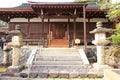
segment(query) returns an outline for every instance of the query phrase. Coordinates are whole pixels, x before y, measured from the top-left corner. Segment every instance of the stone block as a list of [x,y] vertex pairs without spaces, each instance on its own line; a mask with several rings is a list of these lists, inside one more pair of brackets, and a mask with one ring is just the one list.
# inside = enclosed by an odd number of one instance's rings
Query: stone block
[[62,78],[68,78],[69,76],[69,72],[66,70],[60,70],[59,73],[59,77]]
[[30,78],[36,78],[38,75],[39,74],[35,72],[31,72],[29,75]]
[[87,78],[88,76],[88,74],[86,73],[80,74],[80,77],[83,78]]
[[119,80],[120,78],[120,69],[108,69],[104,70],[104,80]]
[[97,76],[97,74],[93,73],[88,73],[88,77],[91,78],[96,78]]
[[49,74],[47,68],[46,70],[44,69],[45,70],[40,70],[38,74],[38,77],[41,78],[48,78]]
[[16,73],[20,72],[23,68],[24,67],[18,66],[10,66],[9,68],[8,66],[7,72],[12,73]]
[[55,78],[58,77],[58,70],[49,70],[49,77]]
[[75,78],[79,77],[79,72],[77,71],[70,71],[69,76],[69,78]]

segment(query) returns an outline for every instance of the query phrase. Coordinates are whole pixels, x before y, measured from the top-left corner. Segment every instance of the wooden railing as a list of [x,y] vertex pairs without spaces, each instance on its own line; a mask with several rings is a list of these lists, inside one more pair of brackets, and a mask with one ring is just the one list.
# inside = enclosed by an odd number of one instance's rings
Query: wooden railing
[[23,41],[24,42],[26,43],[24,44],[30,44],[41,45],[47,47],[48,43],[48,37],[47,33],[42,34],[38,33],[30,33],[30,35],[24,36]]

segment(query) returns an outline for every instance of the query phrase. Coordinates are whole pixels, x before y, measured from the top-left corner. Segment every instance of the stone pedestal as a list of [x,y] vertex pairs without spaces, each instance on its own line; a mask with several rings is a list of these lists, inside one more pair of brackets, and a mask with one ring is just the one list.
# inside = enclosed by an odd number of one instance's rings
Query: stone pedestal
[[98,64],[103,65],[105,62],[104,63],[105,59],[105,53],[104,46],[97,46],[97,62]]
[[99,73],[97,74],[101,74],[102,76],[104,69],[111,69],[113,68],[109,66],[104,64],[103,65],[96,63],[93,64],[94,69]]
[[3,54],[4,54],[3,59],[3,64],[7,64],[9,61],[9,52],[4,51]]
[[99,46],[95,47],[97,48],[97,63],[94,63],[93,66],[99,73],[99,74],[103,74],[103,70],[106,69],[111,69],[111,67],[107,65],[105,65],[105,53],[104,46]]
[[104,70],[104,80],[119,80],[120,78],[120,69],[108,69]]
[[8,72],[12,74],[20,72],[23,68],[22,66],[12,66],[8,67],[7,73]]
[[12,66],[19,66],[20,53],[20,47],[13,47],[13,48],[12,61]]

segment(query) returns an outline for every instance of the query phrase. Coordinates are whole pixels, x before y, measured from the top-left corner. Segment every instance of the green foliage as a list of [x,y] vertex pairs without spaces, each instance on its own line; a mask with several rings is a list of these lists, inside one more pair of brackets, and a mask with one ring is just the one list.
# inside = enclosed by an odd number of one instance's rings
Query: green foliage
[[112,41],[112,44],[116,45],[120,45],[120,1],[119,3],[115,3],[113,4],[109,2],[105,3],[107,4],[102,4],[101,8],[104,9],[108,10],[106,17],[108,17],[109,20],[114,21],[117,23],[116,26],[115,30],[113,34],[114,35],[110,35],[112,36],[108,38]]
[[113,4],[108,1],[109,2],[102,3],[101,5],[101,9],[109,10],[108,11],[106,17],[109,17],[107,18],[112,21],[116,21],[119,22],[116,20],[120,20],[120,2],[116,3]]
[[110,5],[109,6],[110,9],[109,10],[107,16],[109,19],[109,20],[114,21],[119,20],[120,18],[120,2],[118,3],[117,3]]
[[104,4],[105,3],[101,3],[101,9],[110,9],[110,8],[112,4],[112,3],[107,2]]
[[112,42],[112,44],[116,45],[120,45],[120,23],[118,23],[117,25],[116,23],[116,28],[114,34],[109,37],[109,38]]
[[92,2],[97,2],[97,0],[74,0],[74,2],[85,2],[83,1]]
[[112,0],[74,0],[74,2],[84,2],[82,1],[94,2],[102,3],[106,2],[110,2]]
[[74,2],[82,2],[87,1],[89,0],[74,0]]
[[0,69],[0,73],[3,72],[5,72],[7,69],[8,68],[2,67]]

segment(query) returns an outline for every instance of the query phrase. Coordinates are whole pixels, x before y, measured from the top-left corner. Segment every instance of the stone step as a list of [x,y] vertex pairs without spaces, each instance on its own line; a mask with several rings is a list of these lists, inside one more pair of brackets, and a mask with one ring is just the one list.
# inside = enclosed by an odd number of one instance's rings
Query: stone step
[[36,56],[36,61],[40,60],[41,62],[41,60],[48,61],[46,60],[53,61],[81,61],[82,60],[80,56]]
[[58,44],[60,45],[56,44],[49,45],[50,48],[54,47],[57,48],[57,47],[64,48],[68,47],[68,44]]
[[44,68],[45,70],[45,68],[49,69],[54,68],[52,69],[56,68],[63,69],[61,68],[65,69],[68,68],[66,69],[74,68],[72,69],[80,68],[84,68],[82,69],[87,68],[92,68],[92,66],[87,64],[85,65],[86,64],[82,65],[70,65],[72,64],[66,65],[59,65],[61,64],[57,65],[52,64],[54,65],[49,65],[45,64],[47,65],[32,65],[31,69],[37,69],[35,70]]
[[68,44],[67,40],[66,42],[62,42],[54,41],[55,42],[51,42],[51,44]]
[[33,65],[82,65],[83,64],[82,61],[35,61],[34,60]]
[[67,66],[69,65],[66,66],[66,65],[59,66],[61,65],[57,66],[43,66],[39,65],[38,67],[38,65],[34,66],[36,65],[33,66],[30,68],[31,70],[29,74],[31,78],[32,77],[36,76],[40,78],[54,77],[65,78],[77,78],[84,75],[85,76],[87,77],[87,74],[91,68],[91,66],[89,65],[78,65],[80,66],[76,65],[75,66],[71,65]]
[[54,56],[52,57],[56,56],[60,56],[60,57],[64,55],[65,57],[70,56],[74,56],[72,57],[79,56],[81,55],[76,53],[69,54],[71,53],[58,53],[52,52],[54,53],[51,52],[49,53],[41,53],[36,55],[36,57],[47,56]]
[[32,77],[36,77],[35,76],[42,78],[41,77],[45,78],[49,77],[53,77],[68,78],[79,77],[83,74],[85,74],[86,77],[86,73],[90,70],[91,66],[89,65],[83,65],[83,62],[80,54],[79,53],[78,49],[72,48],[43,48],[45,49],[41,48],[37,53],[33,62],[32,66],[27,68],[30,68],[30,74],[28,74]]
[[61,51],[65,52],[63,51],[68,52],[69,51],[70,52],[74,52],[74,51],[78,52],[78,49],[72,48],[41,48],[42,51]]
[[51,41],[49,45],[49,47],[68,47],[68,40],[64,39],[55,39]]
[[53,39],[55,40],[51,40],[51,42],[68,42],[68,40],[64,39]]
[[78,53],[78,49],[70,48],[71,49],[67,48],[42,48],[41,50],[40,48],[36,55],[36,57],[47,56],[80,56],[79,51]]

